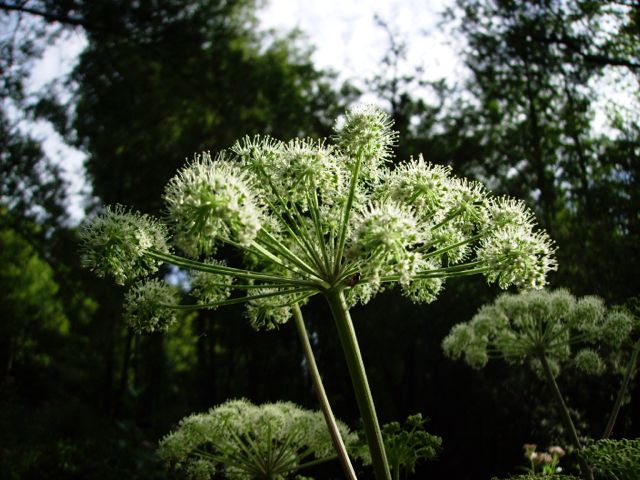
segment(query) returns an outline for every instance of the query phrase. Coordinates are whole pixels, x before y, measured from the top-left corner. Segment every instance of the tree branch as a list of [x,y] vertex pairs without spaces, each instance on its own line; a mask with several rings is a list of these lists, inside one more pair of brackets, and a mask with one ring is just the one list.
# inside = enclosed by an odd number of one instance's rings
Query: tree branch
[[76,26],[80,26],[86,29],[95,29],[95,27],[90,25],[82,18],[63,15],[53,13],[21,5],[10,4],[5,2],[0,2],[0,10],[21,12],[22,13],[27,13],[32,15],[39,16],[51,22],[56,22]]

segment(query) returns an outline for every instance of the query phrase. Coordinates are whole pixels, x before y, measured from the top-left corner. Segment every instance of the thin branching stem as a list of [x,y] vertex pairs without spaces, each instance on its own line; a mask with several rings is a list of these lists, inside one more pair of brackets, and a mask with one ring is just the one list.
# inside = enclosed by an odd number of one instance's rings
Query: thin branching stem
[[294,284],[298,286],[311,287],[309,288],[318,287],[318,283],[310,280],[302,279],[295,279],[290,277],[268,274],[230,267],[218,265],[209,264],[166,253],[160,252],[156,250],[146,250],[145,254],[157,260],[176,266],[203,272],[225,275],[230,277],[261,281],[276,284]]
[[613,431],[614,426],[618,416],[621,406],[632,376],[635,369],[640,351],[640,339],[634,345],[631,357],[625,371],[624,377],[609,416],[607,424],[602,435],[603,440],[609,438]]
[[182,305],[168,304],[162,304],[163,307],[179,310],[191,311],[198,310],[219,308],[219,307],[236,304],[248,302],[259,299],[271,297],[287,295],[304,292],[308,292],[308,288],[300,287],[302,288],[286,289],[280,289],[269,292],[261,293],[263,294],[250,295],[229,299],[217,302],[197,304]]
[[356,155],[355,162],[350,182],[349,193],[345,204],[336,247],[334,261],[334,276],[338,276],[340,266],[342,262],[348,227],[353,203],[355,196],[356,188],[359,177],[363,156],[362,149],[359,149]]
[[303,316],[299,305],[293,305],[294,318],[309,371],[319,403],[333,443],[341,463],[346,478],[353,480],[357,480],[353,467],[351,463],[328,398],[315,359],[306,328]]

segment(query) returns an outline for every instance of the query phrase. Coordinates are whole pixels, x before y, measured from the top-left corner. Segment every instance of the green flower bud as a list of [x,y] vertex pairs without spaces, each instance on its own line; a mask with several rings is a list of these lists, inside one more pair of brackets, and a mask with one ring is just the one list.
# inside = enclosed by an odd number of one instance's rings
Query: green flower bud
[[479,343],[473,343],[464,351],[465,359],[466,363],[473,368],[479,369],[483,367],[487,364],[488,360],[488,355],[486,349],[486,345]]
[[445,354],[450,357],[455,359],[460,358],[473,342],[476,338],[472,328],[467,324],[462,323],[454,325],[454,326],[449,334],[442,342],[442,347]]
[[116,282],[121,285],[141,277],[154,273],[157,269],[159,262],[145,255],[145,251],[153,249],[166,253],[170,252],[166,239],[167,235],[166,228],[161,224],[147,215],[130,212],[120,205],[113,208],[107,207],[105,212],[95,217],[80,231],[83,253],[83,265],[96,273],[99,277],[112,276]]
[[491,306],[483,306],[473,318],[470,324],[474,331],[476,336],[485,337],[494,332],[495,328],[500,321],[506,318],[498,312],[495,312],[495,308]]
[[578,300],[572,312],[570,321],[580,330],[595,337],[599,334],[603,319],[606,311],[604,303],[601,298],[594,296],[587,296]]
[[559,319],[560,318],[565,319],[575,307],[576,301],[575,297],[566,289],[559,289],[549,293],[549,297],[548,300],[550,308],[550,316],[555,319]]
[[138,333],[146,332],[165,331],[177,321],[175,310],[170,307],[179,303],[179,297],[177,288],[157,279],[152,279],[137,284],[125,295],[125,306],[124,315],[129,325]]

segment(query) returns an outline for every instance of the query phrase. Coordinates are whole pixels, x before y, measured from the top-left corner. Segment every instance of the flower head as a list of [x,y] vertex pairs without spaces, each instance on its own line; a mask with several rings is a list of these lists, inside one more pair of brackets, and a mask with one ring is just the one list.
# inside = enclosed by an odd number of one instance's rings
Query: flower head
[[246,315],[254,329],[258,330],[263,328],[267,330],[274,329],[287,322],[293,316],[291,305],[296,302],[294,297],[286,293],[278,294],[278,289],[266,288],[260,288],[252,291],[250,296],[255,297],[262,295],[266,296],[249,300],[246,305]]
[[103,213],[95,217],[81,230],[80,235],[83,251],[83,264],[101,277],[113,276],[117,284],[124,284],[142,276],[148,275],[156,271],[159,262],[145,255],[145,251],[153,249],[165,253],[170,251],[166,240],[167,232],[164,226],[147,215],[131,212],[119,205],[113,208],[107,207]]
[[389,159],[397,138],[397,133],[391,129],[392,122],[386,113],[378,107],[371,105],[363,105],[350,109],[344,117],[336,122],[336,138],[338,145],[349,161],[353,163],[359,157],[362,161],[361,170],[364,179],[374,179],[378,177],[381,165]]
[[542,288],[547,282],[546,277],[549,272],[557,269],[557,264],[553,255],[555,250],[553,243],[544,231],[533,232],[525,226],[513,225],[507,225],[506,227],[497,229],[490,235],[482,240],[477,251],[477,257],[487,265],[490,269],[486,275],[489,282],[497,282],[501,288],[506,288],[511,285],[515,285],[521,288]]
[[412,206],[422,221],[439,222],[447,212],[447,208],[451,203],[450,198],[452,191],[450,167],[432,164],[424,161],[421,154],[418,159],[403,163],[385,175],[384,180],[376,192],[380,196],[388,197],[394,201]]
[[411,249],[413,245],[420,242],[423,237],[423,233],[411,208],[391,201],[371,202],[354,217],[351,234],[349,255],[355,259],[361,260],[363,265],[362,273],[365,278],[375,278],[379,275],[399,275],[401,284],[408,284],[423,264],[421,255]]
[[[231,293],[231,289],[234,279],[226,275],[211,273],[203,271],[193,271],[190,278],[190,282],[192,289],[192,294],[197,298],[199,303],[206,304],[214,304],[222,301],[229,297]],[[223,265],[223,263],[215,260],[210,260],[205,263],[212,265]]]
[[[204,413],[192,415],[183,419],[177,429],[161,440],[158,452],[160,456],[172,469],[185,474],[188,478],[199,479],[198,472],[210,475],[215,473],[230,479],[265,478],[281,478],[295,471],[306,461],[330,459],[333,454],[333,445],[321,413],[305,410],[290,402],[283,402],[254,405],[244,399],[228,401]],[[338,427],[347,446],[354,444],[357,439],[342,422],[338,422]]]
[[540,354],[544,356],[556,374],[567,364],[572,364],[585,373],[595,375],[604,372],[605,360],[601,346],[607,343],[607,337],[620,329],[626,331],[625,323],[615,314],[607,315],[601,301],[595,297],[584,297],[578,300],[566,290],[561,289],[556,291],[532,290],[517,294],[501,294],[493,304],[482,307],[470,321],[454,326],[443,342],[443,348],[446,354],[454,358],[464,357],[470,365],[478,367],[482,349],[486,353],[494,353],[502,358],[516,363],[528,360],[536,372],[541,372]]
[[566,454],[565,450],[561,447],[556,445],[555,446],[551,446],[547,449],[550,454],[555,457],[560,458],[566,455]]
[[188,254],[211,253],[217,240],[231,240],[245,246],[251,243],[260,229],[262,213],[252,185],[253,180],[248,173],[222,156],[212,160],[209,154],[205,152],[171,179],[167,186],[164,197],[167,205],[169,215],[174,225],[177,242]]
[[177,321],[175,310],[170,307],[179,303],[179,298],[177,288],[161,280],[151,279],[136,284],[127,294],[125,298],[125,317],[130,326],[138,333],[145,332],[165,331]]

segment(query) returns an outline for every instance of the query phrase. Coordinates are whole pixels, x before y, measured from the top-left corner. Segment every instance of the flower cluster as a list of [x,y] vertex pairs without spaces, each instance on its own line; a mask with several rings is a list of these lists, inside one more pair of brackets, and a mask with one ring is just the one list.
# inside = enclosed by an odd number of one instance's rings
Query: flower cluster
[[[120,282],[152,272],[159,260],[200,272],[193,277],[194,293],[202,306],[208,308],[245,298],[249,317],[255,326],[273,327],[289,319],[291,301],[336,288],[344,292],[350,304],[368,302],[378,291],[396,286],[412,301],[432,302],[450,277],[484,273],[489,282],[497,282],[501,287],[542,288],[548,273],[556,268],[553,244],[546,234],[536,228],[532,212],[521,202],[505,197],[492,197],[481,184],[453,176],[451,168],[428,163],[421,156],[390,168],[387,164],[397,137],[386,114],[374,106],[354,107],[337,123],[334,145],[321,141],[300,139],[284,142],[265,137],[245,138],[214,158],[208,153],[199,154],[167,184],[164,198],[175,245],[192,260],[170,255],[164,240],[165,230],[146,216],[127,213],[119,209],[96,219],[85,232],[88,264],[102,275],[109,271]],[[221,242],[240,250],[247,269],[233,268],[199,259],[212,256]],[[281,295],[279,300],[264,292]]]
[[537,444],[523,444],[524,455],[530,462],[531,473],[534,474],[539,470],[542,474],[551,475],[555,473],[559,473],[561,469],[558,465],[560,458],[564,457],[566,453],[562,447],[558,446],[550,446],[546,452],[542,451],[537,451]]
[[363,105],[354,108],[345,114],[344,118],[339,118],[336,123],[336,138],[338,145],[354,169],[358,162],[363,162],[360,166],[365,180],[375,180],[381,172],[382,164],[390,159],[398,134],[392,130],[392,120],[380,109],[371,105]]
[[[172,470],[183,473],[187,478],[200,479],[211,478],[217,474],[229,479],[282,478],[292,475],[307,462],[315,460],[332,459],[333,447],[321,413],[303,409],[290,402],[282,402],[259,405],[241,399],[228,401],[205,413],[192,415],[183,419],[175,431],[166,436],[160,443],[158,452],[160,456]],[[338,426],[345,444],[349,446],[357,442],[357,435],[350,432],[343,423],[339,421]]]
[[84,266],[95,272],[100,277],[112,276],[117,283],[122,285],[143,276],[155,273],[160,262],[144,254],[149,250],[153,249],[166,253],[170,252],[167,242],[167,230],[162,224],[147,215],[130,212],[120,205],[113,208],[107,207],[103,213],[95,217],[90,224],[80,231],[83,253],[82,259]]
[[125,317],[130,326],[138,333],[145,332],[165,331],[177,321],[176,312],[172,307],[179,303],[178,289],[162,281],[154,279],[139,282],[128,292],[125,298]]
[[[190,278],[191,292],[193,296],[197,298],[198,302],[204,305],[214,305],[227,299],[230,295],[233,282],[233,279],[227,275],[212,273],[201,271],[192,271]],[[224,266],[224,264],[215,260],[206,261],[207,265],[220,266]]]
[[410,474],[414,474],[417,463],[427,460],[434,460],[441,449],[442,441],[441,437],[428,433],[424,427],[425,421],[420,413],[408,417],[403,426],[398,422],[393,422],[383,425],[382,432],[386,452],[393,469],[398,469]]
[[493,304],[482,307],[469,322],[456,325],[442,343],[446,354],[454,358],[464,358],[472,367],[483,367],[491,356],[499,357],[517,363],[529,358],[535,368],[539,367],[540,355],[544,355],[554,371],[559,371],[560,365],[570,362],[586,373],[595,374],[603,372],[604,365],[600,345],[619,347],[633,328],[633,318],[622,311],[615,309],[607,310],[600,298],[592,296],[577,299],[565,290],[551,291],[530,291],[519,294],[502,294]]
[[253,181],[247,173],[221,155],[214,160],[205,152],[201,156],[197,155],[192,163],[180,171],[167,185],[164,197],[175,230],[177,243],[187,254],[212,253],[217,241],[231,240],[246,246],[251,244],[261,226],[261,211],[252,186]]
[[[112,274],[120,283],[152,273],[160,261],[198,273],[192,276],[196,305],[177,305],[167,289],[156,281],[132,291],[129,316],[140,331],[164,328],[174,320],[164,311],[169,308],[192,310],[238,303],[247,304],[247,315],[255,328],[272,328],[287,321],[296,308],[313,295],[323,294],[330,305],[347,358],[361,368],[351,370],[376,477],[388,477],[388,467],[373,406],[361,359],[349,346],[356,344],[347,305],[367,302],[383,289],[398,287],[411,301],[432,302],[442,289],[447,278],[481,274],[502,287],[543,288],[548,273],[556,268],[553,245],[546,233],[537,229],[531,212],[522,203],[503,197],[492,197],[481,184],[454,176],[450,168],[430,164],[420,157],[390,168],[391,153],[397,138],[389,118],[380,108],[365,106],[352,109],[337,121],[333,145],[324,141],[298,140],[283,142],[266,137],[246,138],[213,158],[208,152],[198,155],[167,184],[164,199],[174,243],[186,257],[172,254],[165,243],[165,229],[144,215],[133,214],[117,209],[95,219],[85,231],[86,263],[101,275]],[[479,365],[486,361],[486,346],[491,335],[458,329],[472,341],[467,358]],[[210,260],[220,244],[237,250],[242,266],[230,266]],[[188,465],[205,476],[213,464],[201,456]],[[593,356],[583,353],[583,364],[594,366]],[[236,464],[225,471],[227,475],[239,468]],[[150,316],[143,329],[142,315]],[[226,442],[223,449],[234,451]],[[168,300],[159,298],[164,290]],[[611,331],[625,329],[622,324]]]
[[139,282],[132,287],[125,297],[125,305],[124,314],[130,326],[138,333],[147,332],[165,331],[177,321],[176,312],[172,307],[179,303],[178,289],[160,280],[152,279]]

